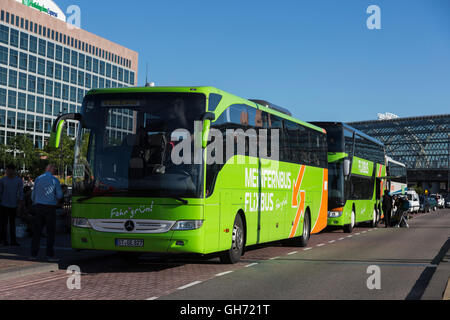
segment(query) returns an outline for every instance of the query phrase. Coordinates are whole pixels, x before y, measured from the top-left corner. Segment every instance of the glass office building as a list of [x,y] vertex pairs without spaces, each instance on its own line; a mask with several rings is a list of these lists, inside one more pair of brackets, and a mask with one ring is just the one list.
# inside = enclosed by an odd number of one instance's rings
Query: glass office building
[[443,115],[427,116],[386,120],[356,122],[348,124],[373,137],[377,138],[385,144],[388,155],[397,160],[406,164],[408,171],[409,186],[418,186],[433,193],[440,192],[444,194],[450,192],[450,114]]
[[[42,148],[48,139],[53,122],[59,114],[78,112],[85,94],[91,88],[127,87],[136,85],[137,77],[138,53],[83,30],[73,28],[65,22],[61,12],[59,17],[35,9],[15,0],[1,0],[0,6],[0,144],[7,144],[16,134],[26,134],[32,137],[35,147]],[[111,125],[117,129],[111,133],[120,135],[130,131],[127,115],[117,114],[116,123]],[[77,123],[68,122],[67,133],[71,136],[75,136]],[[43,7],[47,5],[56,6],[52,1],[41,1]]]

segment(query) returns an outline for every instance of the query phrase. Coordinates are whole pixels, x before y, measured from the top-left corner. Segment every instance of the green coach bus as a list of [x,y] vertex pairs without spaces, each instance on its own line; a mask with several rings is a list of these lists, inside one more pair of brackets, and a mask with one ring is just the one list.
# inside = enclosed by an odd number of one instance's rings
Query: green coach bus
[[311,234],[319,232],[327,226],[328,194],[328,172],[326,130],[293,118],[288,111],[264,101],[244,99],[211,87],[145,87],[134,88],[95,89],[88,92],[84,100],[81,113],[61,115],[53,125],[51,141],[58,148],[64,125],[67,121],[79,121],[73,177],[72,226],[72,247],[76,249],[89,249],[127,252],[218,254],[224,263],[237,263],[247,246],[279,240],[288,239],[300,246],[306,246]]
[[368,222],[375,227],[382,216],[381,203],[382,195],[385,188],[386,165],[384,144],[377,140],[343,123],[335,122],[313,122],[327,131],[329,171],[329,201],[328,226],[335,226],[342,227],[346,233],[352,233],[354,226],[362,222]]

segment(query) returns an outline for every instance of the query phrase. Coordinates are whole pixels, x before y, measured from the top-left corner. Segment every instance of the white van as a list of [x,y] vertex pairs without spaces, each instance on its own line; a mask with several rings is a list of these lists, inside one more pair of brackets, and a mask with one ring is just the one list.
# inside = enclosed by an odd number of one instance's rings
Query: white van
[[407,196],[410,206],[409,212],[412,213],[418,213],[420,208],[420,201],[419,196],[416,191],[412,190],[410,190],[406,192]]

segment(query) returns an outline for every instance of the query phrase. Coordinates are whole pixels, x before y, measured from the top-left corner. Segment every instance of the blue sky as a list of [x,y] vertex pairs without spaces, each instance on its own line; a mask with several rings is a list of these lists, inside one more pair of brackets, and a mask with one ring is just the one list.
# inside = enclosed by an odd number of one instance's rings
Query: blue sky
[[[70,4],[78,4],[82,11],[82,28],[135,50],[140,54],[139,85],[145,84],[146,61],[149,63],[150,79],[158,85],[211,85],[243,97],[264,99],[288,108],[299,118],[306,121],[321,120],[354,121],[375,119],[378,112],[392,112],[402,116],[413,116],[450,113],[450,1],[446,0],[341,0],[288,0],[272,1],[238,0],[218,1],[194,0],[190,1],[172,0],[157,1],[128,0],[123,2],[100,0],[55,0],[64,12]],[[366,8],[372,4],[380,6],[382,17],[382,30],[368,30]]]

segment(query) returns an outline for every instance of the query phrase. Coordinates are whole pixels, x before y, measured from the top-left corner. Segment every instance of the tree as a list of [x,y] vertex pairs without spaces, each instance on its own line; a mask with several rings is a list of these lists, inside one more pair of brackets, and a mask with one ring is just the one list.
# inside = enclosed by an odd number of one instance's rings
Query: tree
[[40,154],[39,150],[34,148],[33,141],[31,137],[27,135],[17,135],[11,139],[6,151],[9,155],[6,158],[10,157],[9,161],[13,162],[19,169],[31,170],[39,162]]
[[75,140],[69,136],[64,132],[61,137],[61,141],[60,148],[57,149],[49,144],[45,146],[44,150],[44,154],[47,158],[48,162],[56,165],[59,169],[59,174],[61,177],[64,173],[64,169],[67,167],[71,168],[74,162],[74,156]]

